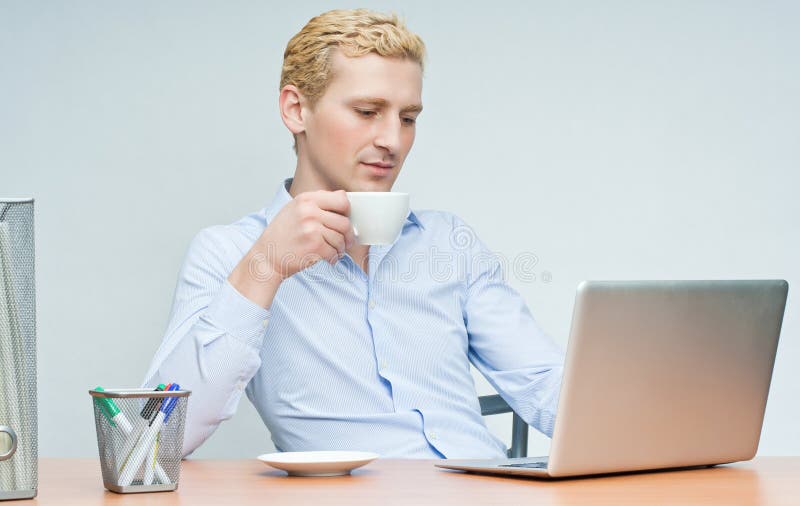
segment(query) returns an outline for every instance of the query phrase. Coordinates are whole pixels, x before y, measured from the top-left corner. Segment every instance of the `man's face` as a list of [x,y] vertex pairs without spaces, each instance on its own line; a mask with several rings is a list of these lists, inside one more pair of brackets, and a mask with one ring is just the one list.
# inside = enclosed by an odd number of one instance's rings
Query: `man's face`
[[416,117],[421,110],[422,71],[419,64],[408,59],[388,58],[372,53],[359,57],[348,57],[335,50],[332,57],[332,78],[326,90],[313,109],[304,109],[305,139],[297,147],[304,151],[311,169],[327,188],[351,191],[390,191],[414,142]]

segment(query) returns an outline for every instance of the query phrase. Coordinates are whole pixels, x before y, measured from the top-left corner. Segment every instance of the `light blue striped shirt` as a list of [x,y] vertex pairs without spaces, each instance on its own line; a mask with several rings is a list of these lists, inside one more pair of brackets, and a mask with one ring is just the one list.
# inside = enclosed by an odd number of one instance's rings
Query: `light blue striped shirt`
[[539,328],[520,295],[505,282],[500,262],[458,216],[438,211],[410,211],[399,238],[391,245],[370,247],[367,274],[347,254],[333,266],[323,260],[283,281],[268,311],[244,297],[226,281],[229,274],[256,241],[270,221],[291,198],[286,179],[269,206],[230,225],[205,228],[192,241],[180,273],[167,332],[145,379],[145,387],[172,380],[193,391],[187,415],[184,454],[191,453],[234,413],[244,390],[270,431],[274,445],[280,451],[327,450],[370,450],[387,457],[438,458],[503,458],[506,446],[489,432],[482,417],[470,367],[471,362],[524,420],[548,435],[552,434],[563,364],[563,351]]

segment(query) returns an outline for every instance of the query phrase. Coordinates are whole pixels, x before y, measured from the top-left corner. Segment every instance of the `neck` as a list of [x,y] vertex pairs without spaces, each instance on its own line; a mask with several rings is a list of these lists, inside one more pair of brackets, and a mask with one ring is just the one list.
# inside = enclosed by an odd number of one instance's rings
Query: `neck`
[[320,172],[314,169],[312,164],[302,149],[298,149],[298,158],[292,183],[289,189],[289,194],[294,198],[299,194],[304,192],[321,190],[332,191],[341,189],[335,182],[329,178],[324,177]]

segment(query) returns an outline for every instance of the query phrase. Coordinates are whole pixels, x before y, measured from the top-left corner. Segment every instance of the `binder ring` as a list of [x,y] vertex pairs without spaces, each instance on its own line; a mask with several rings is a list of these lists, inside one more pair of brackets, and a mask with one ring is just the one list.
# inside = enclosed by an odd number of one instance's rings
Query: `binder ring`
[[17,436],[14,430],[7,426],[0,425],[0,433],[6,433],[10,437],[11,443],[10,448],[4,453],[0,453],[0,461],[6,460],[13,456],[16,451],[17,447]]

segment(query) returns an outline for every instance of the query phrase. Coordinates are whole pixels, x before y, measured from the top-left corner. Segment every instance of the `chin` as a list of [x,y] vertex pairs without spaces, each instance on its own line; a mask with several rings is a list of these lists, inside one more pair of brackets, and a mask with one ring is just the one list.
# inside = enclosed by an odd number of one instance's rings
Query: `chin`
[[394,181],[389,181],[385,179],[375,180],[368,179],[366,180],[354,180],[347,190],[348,191],[379,192],[386,192],[391,191]]

